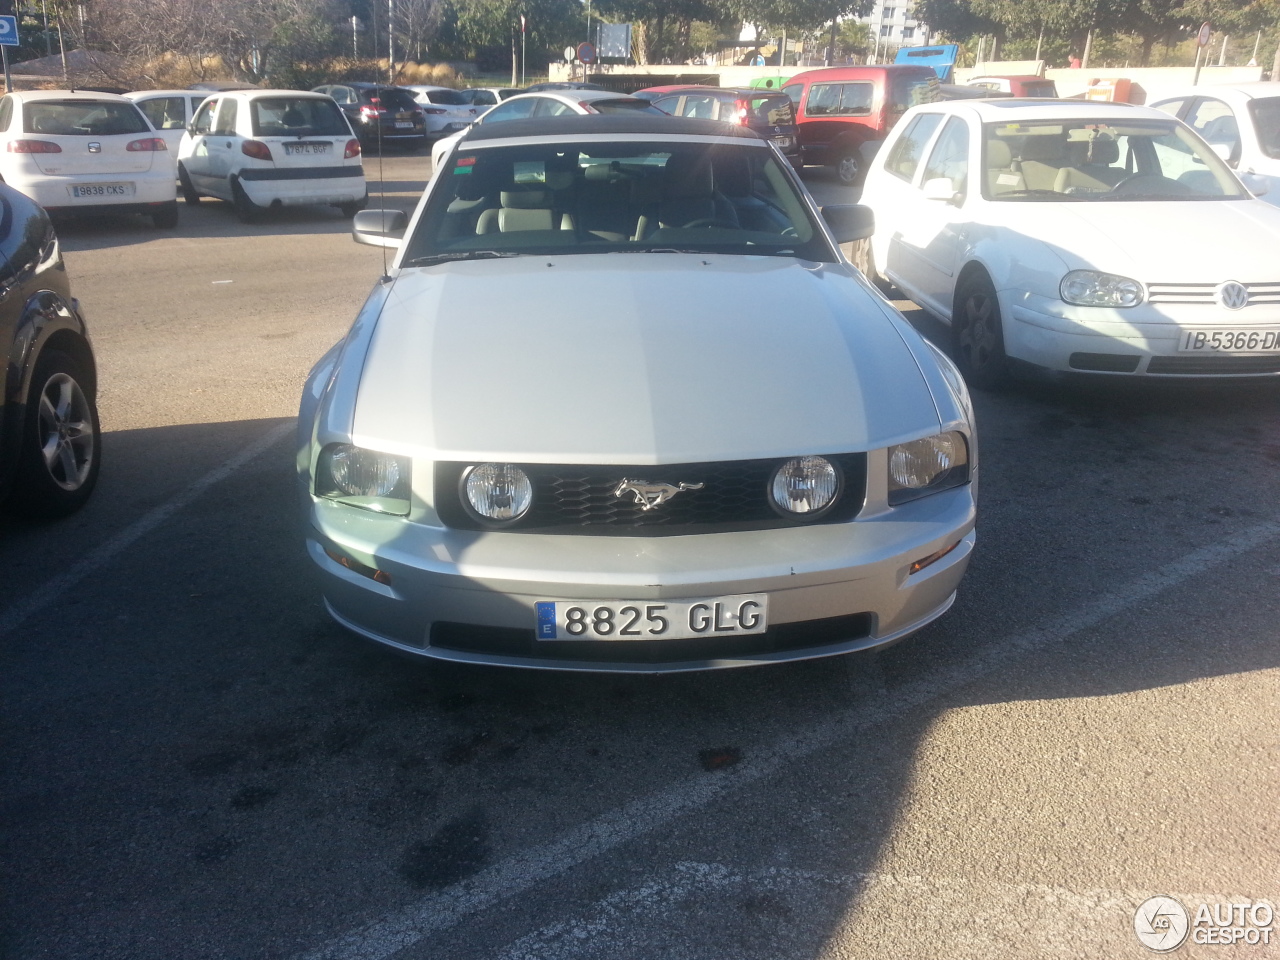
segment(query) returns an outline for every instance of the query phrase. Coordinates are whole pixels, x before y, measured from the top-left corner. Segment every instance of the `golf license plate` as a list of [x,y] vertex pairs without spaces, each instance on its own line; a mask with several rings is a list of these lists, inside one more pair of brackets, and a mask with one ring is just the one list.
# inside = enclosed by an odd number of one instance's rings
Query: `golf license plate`
[[1262,329],[1219,329],[1191,329],[1183,332],[1178,347],[1179,353],[1220,354],[1267,354],[1280,352],[1280,328]]
[[642,601],[545,601],[536,603],[537,628],[536,633],[539,640],[629,641],[737,636],[764,633],[767,628],[767,594],[753,594],[694,600],[660,602]]
[[69,187],[72,198],[101,197],[132,197],[135,193],[135,183],[106,183],[73,185]]
[[285,143],[285,155],[324,155],[329,153],[331,148],[331,144],[326,142],[305,142]]

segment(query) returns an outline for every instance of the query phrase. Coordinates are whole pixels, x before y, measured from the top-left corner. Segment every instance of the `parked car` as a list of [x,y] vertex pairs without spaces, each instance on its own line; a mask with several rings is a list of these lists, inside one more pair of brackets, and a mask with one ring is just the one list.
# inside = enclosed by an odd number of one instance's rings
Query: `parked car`
[[906,110],[915,105],[940,100],[938,75],[931,67],[885,65],[881,66],[835,67],[803,72],[792,77],[783,89],[795,105],[800,145],[804,163],[831,166],[842,183],[853,184],[861,179],[881,143]]
[[876,213],[876,233],[854,258],[870,278],[880,274],[951,327],[956,360],[972,386],[997,387],[1008,373],[1010,358],[1047,369],[1112,375],[1182,377],[1276,375],[1280,367],[1280,209],[1253,198],[1238,177],[1194,131],[1164,112],[1134,105],[1083,101],[975,100],[932,104],[909,110],[866,178],[862,198]]
[[412,93],[424,117],[426,134],[429,139],[435,139],[463,130],[473,122],[483,111],[460,91],[450,88],[415,85],[402,87]]
[[101,463],[101,435],[96,405],[97,371],[89,335],[78,303],[72,296],[57,237],[48,216],[34,201],[9,185],[0,184],[0,290],[0,342],[6,346],[0,365],[0,501],[10,513],[25,517],[50,518],[68,515],[86,504],[96,483]]
[[1055,81],[1035,75],[1010,75],[1008,76],[983,76],[970,78],[967,85],[971,87],[977,87],[1019,98],[1043,98],[1056,99],[1058,96]]
[[969,401],[959,374],[843,258],[837,244],[865,236],[872,225],[863,207],[815,208],[791,170],[755,132],[719,123],[631,113],[559,117],[477,125],[464,136],[408,221],[400,211],[363,211],[353,225],[357,240],[397,248],[388,283],[378,285],[347,336],[312,369],[300,408],[298,459],[309,554],[321,573],[327,607],[340,624],[381,643],[428,658],[576,670],[672,671],[741,666],[824,656],[890,644],[943,614],[951,604],[974,543],[976,457]]
[[185,90],[152,90],[148,91],[134,91],[124,95],[136,103],[156,131],[160,133],[171,153],[176,157],[183,133],[194,117],[196,111],[209,94],[205,92]]
[[1280,89],[1272,81],[1241,84],[1203,86],[1153,103],[1154,108],[1177,116],[1192,127],[1238,172],[1266,181],[1268,188],[1262,198],[1274,205],[1280,205]]
[[259,85],[247,82],[231,80],[213,80],[193,83],[189,89],[197,91],[205,91],[206,93],[261,89]]
[[368,204],[360,145],[345,117],[329,95],[289,90],[247,90],[210,96],[199,108],[189,130],[183,136],[179,150],[178,177],[187,204],[197,204],[204,195],[231,202],[242,221],[255,222],[267,209],[298,205],[333,205],[349,217]]
[[796,169],[803,167],[791,99],[780,91],[774,92],[758,89],[693,86],[649,88],[636,94],[657,93],[656,97],[646,97],[656,108],[674,116],[717,120],[748,127],[775,143]]
[[364,148],[377,148],[381,145],[397,145],[415,148],[427,144],[426,121],[412,93],[400,87],[358,82],[316,86],[313,91],[331,96],[343,111]]
[[[574,89],[570,90],[557,88],[540,93],[522,94],[508,99],[479,118],[474,126],[532,118],[547,119],[561,115],[633,112],[648,113],[661,116],[664,112],[652,106],[648,101],[603,90]],[[439,140],[432,148],[433,171],[440,168],[444,158],[466,131]]]
[[174,156],[137,106],[126,97],[109,94],[51,90],[12,92],[0,99],[0,177],[52,213],[145,214],[158,228],[172,229],[178,220]]
[[523,92],[528,93],[552,91],[583,90],[609,92],[609,88],[599,84],[583,81],[549,81],[529,85]]
[[463,96],[467,97],[472,104],[482,108],[491,107],[525,91],[521,88],[507,87],[476,87],[459,91]]

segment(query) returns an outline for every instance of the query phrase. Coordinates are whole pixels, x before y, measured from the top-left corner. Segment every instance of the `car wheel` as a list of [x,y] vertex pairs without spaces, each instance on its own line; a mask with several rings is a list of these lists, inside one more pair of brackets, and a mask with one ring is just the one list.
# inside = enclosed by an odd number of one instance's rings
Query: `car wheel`
[[852,245],[851,261],[859,270],[867,280],[883,292],[887,292],[890,286],[887,280],[880,276],[876,270],[870,238],[855,241]]
[[243,223],[252,224],[259,221],[264,208],[252,201],[237,180],[232,180],[232,186],[233,206],[238,217]]
[[165,204],[162,208],[150,214],[154,227],[161,229],[173,229],[177,227],[179,218],[178,205],[176,200]]
[[83,388],[84,375],[75,361],[64,353],[50,350],[41,357],[36,367],[28,400],[15,486],[9,508],[46,519],[65,516],[78,509],[87,501],[97,480],[100,464],[100,427],[96,407]]
[[861,172],[861,159],[856,150],[846,149],[839,154],[834,165],[835,174],[841,183],[851,185],[858,182]]
[[368,204],[368,195],[359,200],[343,203],[338,205],[341,212],[344,217],[349,219],[354,217],[357,213],[366,208]]
[[180,186],[184,201],[189,205],[195,205],[199,204],[201,200],[201,196],[195,189],[185,168],[180,163],[178,166],[178,177]]
[[986,272],[977,272],[968,277],[957,290],[952,320],[953,357],[970,387],[990,390],[999,388],[1007,382],[1008,364],[1003,342],[1003,333],[998,298],[993,284]]

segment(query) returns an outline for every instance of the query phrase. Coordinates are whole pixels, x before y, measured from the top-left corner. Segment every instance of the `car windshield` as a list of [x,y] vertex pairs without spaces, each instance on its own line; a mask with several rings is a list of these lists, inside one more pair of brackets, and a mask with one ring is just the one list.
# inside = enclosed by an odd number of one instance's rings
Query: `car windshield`
[[522,143],[498,146],[461,144],[434,183],[423,216],[405,247],[404,266],[425,265],[446,260],[552,253],[693,252],[786,256],[816,261],[835,261],[837,255],[813,220],[792,176],[758,140],[727,144],[682,138],[672,141]]
[[473,101],[461,92],[453,90],[433,90],[423,92],[424,98],[431,103],[445,105],[468,105]]
[[145,133],[151,129],[137,107],[131,103],[84,100],[42,101],[28,102],[24,108],[24,132],[77,136],[102,136]]
[[1280,159],[1280,97],[1259,98],[1250,101],[1250,110],[1253,118],[1261,149],[1268,157]]
[[788,96],[778,94],[773,96],[751,98],[749,102],[749,117],[758,121],[772,126],[791,125],[795,123],[791,100]]
[[626,97],[615,99],[604,99],[589,101],[588,105],[597,112],[603,114],[628,113],[644,113],[660,115],[665,115],[664,112],[655,107],[648,101],[637,98]]
[[260,136],[350,136],[350,130],[345,119],[333,101],[326,97],[270,97],[250,100],[253,135]]
[[1222,159],[1184,125],[1176,121],[1093,119],[1025,120],[984,124],[982,196],[999,201],[1095,202],[1248,199],[1248,195]]

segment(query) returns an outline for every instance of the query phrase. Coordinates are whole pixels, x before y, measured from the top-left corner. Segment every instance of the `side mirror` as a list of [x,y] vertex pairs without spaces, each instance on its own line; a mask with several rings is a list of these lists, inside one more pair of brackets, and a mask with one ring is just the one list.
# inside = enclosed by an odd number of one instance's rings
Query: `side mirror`
[[376,209],[357,212],[352,221],[352,236],[356,243],[380,247],[397,248],[401,243],[408,219],[405,213],[399,210]]
[[843,244],[869,238],[873,235],[875,226],[874,213],[870,207],[858,204],[825,205],[820,211],[824,220],[834,235],[838,244]]
[[954,202],[962,195],[953,188],[952,180],[945,177],[926,180],[922,186],[922,192],[925,199],[950,203]]
[[1270,192],[1270,183],[1267,177],[1250,172],[1240,174],[1240,178],[1247,189],[1252,193],[1254,197],[1260,197]]

